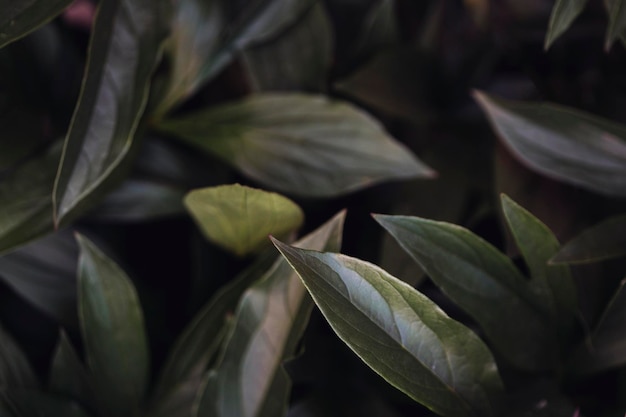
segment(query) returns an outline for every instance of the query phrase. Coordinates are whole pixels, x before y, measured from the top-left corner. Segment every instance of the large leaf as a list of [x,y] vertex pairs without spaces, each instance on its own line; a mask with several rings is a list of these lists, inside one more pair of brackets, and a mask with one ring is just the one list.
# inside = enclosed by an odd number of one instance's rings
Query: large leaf
[[558,365],[556,361],[556,344],[546,307],[540,304],[521,274],[509,259],[494,247],[468,230],[456,225],[414,217],[375,215],[376,219],[422,267],[439,288],[476,320],[496,349],[513,364],[522,369],[534,370],[549,369]]
[[268,235],[272,234],[284,236],[300,227],[304,219],[304,215],[299,206],[287,198],[278,194],[235,184],[206,188],[192,191],[185,198],[185,204],[207,238],[213,242],[241,256],[257,251],[268,243]]
[[547,50],[558,37],[564,33],[583,10],[588,0],[557,0],[553,7],[548,28],[546,35],[544,48]]
[[112,260],[107,257],[92,243],[84,237],[77,235],[80,251],[78,282],[79,316],[88,367],[97,385],[95,389],[99,396],[100,406],[117,416],[132,416],[142,399],[146,389],[150,361],[141,307],[135,289],[127,276]]
[[559,251],[553,257],[550,261],[552,263],[561,263],[574,264],[595,262],[622,256],[626,256],[626,215],[622,215],[612,217],[584,231],[579,235],[561,247]]
[[11,388],[32,388],[37,387],[38,383],[37,379],[28,360],[17,344],[9,334],[0,326],[0,389]]
[[0,9],[2,12],[0,15],[0,48],[26,35],[47,23],[62,12],[73,0],[0,0]]
[[[286,415],[288,395],[292,384],[282,364],[296,353],[296,348],[308,321],[312,303],[300,281],[284,259],[280,258],[262,278],[245,292],[238,306],[220,362],[210,377],[200,403],[198,413],[199,417],[213,416],[228,417],[277,417]],[[317,250],[339,251],[345,212],[342,212],[294,245]]]
[[75,216],[102,197],[102,190],[107,188],[114,179],[114,173],[123,166],[129,152],[148,98],[150,79],[153,71],[160,58],[162,42],[166,35],[165,24],[167,0],[110,0],[100,4],[93,30],[89,48],[89,56],[81,93],[70,125],[56,179],[53,197],[56,224],[60,224],[71,215]]
[[529,269],[531,277],[530,285],[545,306],[549,308],[555,328],[562,332],[567,336],[575,324],[578,315],[577,300],[577,291],[569,267],[549,265],[548,261],[560,248],[559,242],[549,229],[538,219],[505,195],[501,196],[503,213],[519,249]]
[[278,248],[301,278],[318,306],[339,337],[367,364],[395,387],[442,416],[483,416],[496,415],[497,403],[502,391],[502,384],[493,358],[488,348],[471,330],[447,316],[440,308],[421,293],[372,264],[342,255],[302,250],[274,241]]
[[519,102],[497,99],[480,92],[475,92],[475,97],[487,115],[493,127],[502,141],[517,158],[531,169],[558,180],[583,187],[592,191],[614,196],[626,196],[626,128],[603,119],[572,109],[555,105]]
[[270,38],[295,20],[313,4],[313,0],[215,0],[211,1],[199,0],[181,0],[176,3],[171,37],[168,42],[168,50],[171,62],[171,71],[169,83],[156,111],[161,115],[192,94],[205,82],[211,79],[232,60],[236,52],[255,42]]
[[14,291],[38,308],[65,326],[75,327],[77,323],[76,316],[76,260],[78,256],[78,252],[75,241],[70,231],[61,231],[34,242],[8,254],[0,257],[0,279],[7,283]]
[[185,117],[161,122],[160,128],[192,145],[225,159],[251,178],[281,191],[306,196],[322,197],[333,196],[386,180],[433,176],[433,172],[416,158],[403,146],[390,137],[378,122],[348,103],[330,100],[322,96],[298,94],[258,94],[241,101],[201,111]]

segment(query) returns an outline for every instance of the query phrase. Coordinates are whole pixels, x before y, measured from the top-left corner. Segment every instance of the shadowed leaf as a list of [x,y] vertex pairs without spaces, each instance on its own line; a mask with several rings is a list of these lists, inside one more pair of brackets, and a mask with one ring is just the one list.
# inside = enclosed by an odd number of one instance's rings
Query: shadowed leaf
[[26,35],[47,23],[61,13],[73,0],[0,0],[0,33],[0,48]]
[[548,50],[555,40],[568,29],[584,8],[588,0],[557,0],[553,7],[548,28],[545,39],[544,49]]

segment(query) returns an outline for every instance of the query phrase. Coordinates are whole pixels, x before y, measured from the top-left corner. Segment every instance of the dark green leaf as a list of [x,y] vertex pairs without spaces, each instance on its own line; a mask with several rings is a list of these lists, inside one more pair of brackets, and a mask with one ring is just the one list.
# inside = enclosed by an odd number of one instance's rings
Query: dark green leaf
[[255,180],[284,192],[307,196],[322,197],[334,196],[386,180],[433,176],[434,172],[417,159],[402,145],[389,136],[378,122],[348,103],[330,100],[322,96],[298,94],[258,94],[239,102],[201,111],[186,117],[162,122],[159,128],[201,149],[221,157]]
[[609,8],[608,12],[609,16],[609,25],[607,31],[605,44],[605,48],[608,52],[616,39],[620,38],[626,32],[626,2],[623,0],[609,0],[608,3]]
[[546,307],[541,305],[530,289],[525,279],[509,259],[488,243],[468,230],[456,225],[414,217],[375,215],[376,219],[424,269],[441,290],[476,320],[496,349],[513,364],[522,369],[534,370],[549,369],[556,366],[556,346],[554,332],[547,319],[549,318]]
[[[297,345],[308,322],[309,315],[313,305],[300,281],[284,259],[280,258],[264,276],[244,293],[238,306],[232,325],[232,329],[226,341],[221,359],[209,380],[199,406],[198,417],[218,416],[223,417],[278,417],[286,414],[291,382],[281,363],[294,356]],[[298,242],[297,246],[318,250],[339,250],[345,214],[342,212],[312,233]]]
[[74,328],[77,324],[76,313],[76,263],[78,252],[75,241],[70,231],[61,231],[29,244],[0,258],[0,279],[7,283],[11,288],[39,309],[52,317],[60,323]]
[[115,179],[114,173],[124,167],[148,98],[150,79],[153,71],[161,56],[161,45],[165,35],[166,0],[109,0],[101,4],[93,28],[86,71],[79,100],[74,113],[56,178],[53,199],[56,224],[64,223],[98,200]]
[[333,49],[333,36],[331,23],[322,3],[317,3],[297,22],[275,38],[261,44],[256,44],[242,52],[242,57],[247,70],[249,81],[254,91],[300,91],[319,92],[325,90],[327,74],[331,64]]
[[483,93],[475,92],[475,97],[484,110],[497,134],[513,154],[531,169],[549,177],[586,188],[592,191],[614,196],[626,196],[626,128],[622,126],[577,110],[554,105],[518,102],[492,98]]
[[26,390],[19,390],[11,390],[8,395],[10,401],[17,411],[17,414],[21,417],[46,417],[50,416],[77,417],[91,417],[76,401],[69,399],[52,395],[42,391]]
[[267,238],[271,234],[284,236],[298,229],[304,220],[304,215],[299,206],[287,198],[278,194],[235,184],[206,188],[192,191],[185,198],[185,205],[207,238],[214,243],[231,251],[240,256],[244,256],[257,251],[269,243]]
[[395,0],[378,0],[372,6],[365,17],[361,29],[358,43],[356,47],[357,52],[365,56],[369,55],[375,52],[379,49],[397,43],[400,37],[396,14]]
[[38,383],[37,379],[26,357],[12,337],[0,326],[0,388],[32,388],[37,387]]
[[47,23],[62,12],[73,0],[0,0],[0,9],[2,12],[0,15],[0,48],[26,35]]
[[131,282],[124,272],[92,243],[78,234],[77,238],[80,250],[78,283],[79,315],[88,366],[97,386],[95,388],[101,402],[100,406],[110,411],[111,415],[122,416],[132,415],[142,399],[146,389],[150,361],[141,307],[135,290]]
[[168,42],[168,50],[171,62],[171,73],[168,87],[157,109],[157,114],[162,115],[191,95],[204,83],[212,78],[234,58],[236,52],[254,43],[268,39],[294,21],[313,4],[313,0],[215,0],[211,1],[197,0],[183,0],[176,3],[171,37]]
[[562,331],[565,337],[576,323],[578,313],[577,302],[577,291],[569,267],[549,265],[548,261],[558,250],[560,246],[559,242],[549,229],[538,219],[504,194],[501,198],[503,212],[516,243],[530,271],[531,279],[529,283],[531,288],[542,302],[550,311],[555,329]]
[[8,401],[3,398],[4,391],[0,388],[0,415],[4,417],[17,417],[15,413],[14,412],[13,407],[11,407]]
[[626,256],[626,215],[622,215],[612,217],[584,231],[578,236],[566,243],[550,261],[555,264],[562,263],[572,264],[589,263],[622,256]]
[[495,362],[488,348],[471,330],[447,316],[438,306],[416,290],[372,264],[342,255],[302,250],[274,241],[276,246],[298,273],[318,306],[339,337],[365,362],[391,384],[438,414],[444,416],[483,416],[496,415],[498,402],[503,390]]
[[588,0],[557,0],[553,7],[548,28],[545,39],[545,50],[549,49],[553,42],[568,29],[584,8]]
[[202,386],[203,379],[197,375],[176,385],[174,390],[166,396],[159,399],[157,406],[152,409],[149,414],[150,417],[192,417],[194,408],[196,403],[199,392]]

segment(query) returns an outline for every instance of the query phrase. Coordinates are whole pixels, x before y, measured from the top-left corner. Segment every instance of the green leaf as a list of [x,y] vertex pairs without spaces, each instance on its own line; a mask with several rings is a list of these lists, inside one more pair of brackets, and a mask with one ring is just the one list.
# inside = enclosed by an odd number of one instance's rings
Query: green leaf
[[33,388],[38,386],[38,382],[36,377],[27,358],[12,337],[0,326],[0,388]]
[[249,81],[254,91],[301,91],[318,92],[326,90],[328,71],[331,65],[333,49],[333,33],[330,19],[322,3],[316,3],[299,21],[285,30],[279,36],[260,44],[255,44],[243,51],[242,59],[247,71]]
[[100,407],[110,411],[111,415],[128,416],[135,412],[144,395],[146,389],[150,362],[142,311],[135,289],[127,276],[112,260],[107,257],[92,243],[84,237],[77,235],[80,250],[78,284],[79,316],[88,366],[96,384],[95,391],[99,394]]
[[77,322],[76,313],[76,263],[78,252],[75,241],[70,231],[61,231],[45,237],[8,254],[0,257],[0,278],[17,293],[33,305],[62,324],[69,327],[76,327]]
[[41,391],[27,390],[20,389],[18,390],[11,390],[8,394],[9,400],[12,404],[20,417],[43,417],[52,416],[75,417],[90,417],[90,414],[85,411],[82,406],[74,400],[56,396]]
[[171,71],[169,83],[156,111],[158,115],[163,115],[189,96],[231,62],[237,52],[252,44],[270,38],[293,22],[312,6],[314,0],[244,0],[234,3],[228,0],[181,0],[176,3],[171,36],[168,42],[168,52],[171,63]]
[[[199,404],[198,417],[214,416],[227,417],[277,417],[285,415],[291,386],[291,381],[281,364],[293,356],[306,325],[313,305],[300,281],[284,259],[280,258],[264,276],[244,293],[238,306],[232,325],[232,329],[226,341],[221,359],[209,380]],[[343,211],[312,233],[295,244],[317,250],[339,250],[345,215]]]
[[300,227],[304,219],[304,214],[297,204],[285,197],[278,194],[235,184],[206,188],[192,191],[186,196],[184,201],[185,205],[202,231],[209,240],[240,256],[247,255],[260,249],[269,243],[267,237],[271,234],[284,236]]
[[585,7],[587,0],[557,0],[553,7],[548,28],[545,39],[544,49],[548,50],[555,40],[565,32],[579,15]]
[[2,10],[2,14],[0,14],[0,48],[1,48],[12,42],[21,38],[47,23],[61,13],[73,0],[34,0],[20,1],[12,0],[0,0],[0,10]]
[[626,2],[623,0],[609,0],[608,4],[609,8],[608,12],[609,16],[609,24],[607,31],[605,45],[605,50],[609,51],[614,41],[622,36],[626,30]]
[[192,145],[222,158],[256,181],[283,192],[312,197],[329,197],[355,190],[386,180],[433,176],[434,172],[417,159],[402,145],[391,138],[377,121],[349,104],[316,95],[294,94],[258,94],[241,101],[197,112],[185,117],[165,121],[160,124],[160,129],[177,137]]
[[193,412],[197,400],[198,394],[202,386],[203,378],[195,376],[175,386],[175,389],[165,397],[159,399],[159,403],[147,414],[151,417],[190,417],[194,415]]
[[263,252],[252,265],[223,287],[207,302],[186,327],[175,343],[163,367],[154,392],[154,397],[159,398],[185,384],[191,379],[203,376],[207,365],[219,348],[224,336],[226,317],[234,311],[238,301],[245,290],[270,268],[275,259],[274,253]]
[[470,329],[450,318],[435,304],[421,293],[372,264],[339,254],[321,253],[294,248],[274,240],[275,244],[301,278],[318,306],[339,337],[367,364],[391,384],[441,416],[483,416],[496,415],[497,403],[503,390],[495,362],[488,348]]
[[80,97],[74,113],[65,144],[54,187],[53,200],[56,224],[64,224],[97,201],[116,179],[114,174],[125,167],[136,132],[147,101],[151,75],[161,56],[161,46],[166,33],[164,20],[166,16],[166,0],[110,0],[100,4],[93,29],[89,49],[89,56]]
[[52,146],[45,154],[32,159],[4,178],[0,184],[0,253],[5,253],[29,242],[53,230],[51,193],[53,188],[54,178],[60,155],[60,147]]
[[549,308],[553,322],[554,328],[564,333],[563,336],[567,337],[576,323],[578,314],[577,290],[568,266],[557,266],[548,264],[549,259],[559,250],[560,244],[547,226],[525,209],[503,194],[501,198],[503,213],[519,249],[530,271],[531,279],[529,283],[531,288],[539,298],[543,304]]
[[5,390],[0,389],[0,414],[4,417],[17,417],[15,413],[14,412],[13,407],[11,407],[8,401],[3,398],[4,393],[3,391]]
[[359,54],[366,56],[371,54],[379,49],[393,45],[399,41],[400,37],[396,14],[396,0],[379,0],[372,5],[366,15],[361,28],[358,42],[355,48]]
[[584,231],[579,235],[561,247],[559,251],[551,258],[550,262],[556,264],[560,263],[575,264],[589,263],[624,256],[626,255],[626,215],[618,215],[610,218]]
[[496,133],[513,154],[530,169],[552,178],[610,196],[626,196],[626,129],[622,126],[577,110],[550,104],[538,104],[496,99],[480,92],[474,92],[475,97],[487,115]]
[[540,304],[522,275],[509,259],[490,244],[468,230],[456,225],[414,217],[375,215],[376,219],[422,267],[439,288],[478,322],[488,339],[499,353],[520,369],[531,370],[545,370],[557,366],[554,331],[548,320],[549,316],[544,306]]

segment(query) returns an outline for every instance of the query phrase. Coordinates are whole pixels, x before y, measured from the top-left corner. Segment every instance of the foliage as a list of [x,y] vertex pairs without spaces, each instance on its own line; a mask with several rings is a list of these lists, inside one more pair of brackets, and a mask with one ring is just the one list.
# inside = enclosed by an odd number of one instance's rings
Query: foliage
[[543,1],[273,0],[78,0],[74,1],[0,0],[0,367],[0,415],[9,417],[64,416],[240,417],[363,416],[622,416],[626,411],[625,243],[626,139],[622,98],[626,9],[623,1],[556,0],[550,8]]

